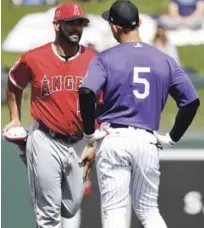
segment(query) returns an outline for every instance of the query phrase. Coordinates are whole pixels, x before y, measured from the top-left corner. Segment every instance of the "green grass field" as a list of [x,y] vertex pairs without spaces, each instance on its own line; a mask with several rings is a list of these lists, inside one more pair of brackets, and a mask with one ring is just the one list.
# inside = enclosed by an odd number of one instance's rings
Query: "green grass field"
[[[7,0],[2,0],[2,42],[8,33],[15,25],[18,20],[25,15],[29,13],[44,11],[50,8],[50,6],[21,7],[15,7],[10,5]],[[204,75],[204,66],[203,61],[204,45],[200,45],[198,46],[186,46],[178,48],[181,61],[182,65],[187,67],[191,67],[195,68],[199,72]],[[142,13],[153,14],[158,14],[162,12],[165,12],[167,8],[168,0],[134,0],[138,7]],[[162,115],[161,130],[164,131],[168,130],[172,125],[175,116],[176,108],[173,101],[170,99]],[[98,14],[109,7],[113,1],[105,0],[99,3],[81,3],[86,13],[93,13]],[[204,106],[202,105],[194,122],[189,132],[194,133],[204,132],[203,120],[204,112]],[[2,51],[2,65],[6,66],[10,66],[16,61],[20,54],[18,53],[9,53]],[[30,121],[29,112],[29,100],[27,97],[24,101],[23,118],[22,116],[24,126],[28,125]],[[2,128],[9,120],[9,114],[6,106],[4,104],[2,107]],[[202,101],[204,97],[204,89],[199,89],[198,92]]]

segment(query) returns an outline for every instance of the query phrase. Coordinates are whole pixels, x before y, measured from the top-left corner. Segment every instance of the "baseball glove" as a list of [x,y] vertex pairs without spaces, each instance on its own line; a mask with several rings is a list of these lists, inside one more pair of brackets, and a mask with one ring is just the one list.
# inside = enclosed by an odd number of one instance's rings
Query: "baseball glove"
[[13,143],[19,147],[20,151],[20,155],[19,155],[24,164],[26,165],[26,146],[28,134],[28,132],[25,128],[21,127],[11,127],[13,128],[9,128],[9,130],[5,133],[4,134],[5,139],[10,142]]

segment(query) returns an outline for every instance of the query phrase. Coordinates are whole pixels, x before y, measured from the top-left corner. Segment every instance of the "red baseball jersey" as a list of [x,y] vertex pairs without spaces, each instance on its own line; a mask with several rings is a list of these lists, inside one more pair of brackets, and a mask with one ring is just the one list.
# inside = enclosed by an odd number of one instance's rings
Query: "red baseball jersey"
[[82,80],[86,73],[88,65],[91,60],[96,54],[90,49],[83,46],[80,46],[78,53],[67,61],[58,54],[52,42],[32,50],[25,53],[15,65],[11,69],[9,73],[9,79],[14,85],[20,89],[24,89],[29,82],[31,85],[31,114],[34,119],[41,121],[48,127],[57,133],[60,133],[66,135],[74,135],[82,131],[82,122],[79,111],[78,89],[82,82]]

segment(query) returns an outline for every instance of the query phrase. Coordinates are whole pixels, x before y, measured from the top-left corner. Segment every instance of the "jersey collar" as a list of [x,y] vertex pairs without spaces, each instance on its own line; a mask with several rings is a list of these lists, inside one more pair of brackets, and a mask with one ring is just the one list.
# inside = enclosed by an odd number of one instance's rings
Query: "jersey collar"
[[79,45],[79,49],[77,53],[73,56],[71,57],[67,60],[66,60],[58,54],[54,44],[52,43],[51,42],[51,47],[54,54],[61,60],[65,62],[71,61],[75,59],[80,55],[81,51],[81,45]]

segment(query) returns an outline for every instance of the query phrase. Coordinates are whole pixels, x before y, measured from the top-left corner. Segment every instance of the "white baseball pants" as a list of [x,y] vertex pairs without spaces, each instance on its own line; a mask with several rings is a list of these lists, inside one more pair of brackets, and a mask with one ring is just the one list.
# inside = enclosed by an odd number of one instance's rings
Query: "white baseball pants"
[[38,129],[38,123],[35,122],[29,133],[26,150],[29,184],[35,215],[37,228],[69,228],[70,221],[67,219],[72,217],[76,214],[80,207],[84,192],[83,173],[83,167],[80,165],[79,160],[81,154],[85,146],[85,141],[82,140],[74,144],[70,145],[58,140],[56,140]]
[[159,151],[155,144],[157,141],[154,135],[144,130],[128,127],[130,128],[120,128],[114,129],[110,128],[107,130],[111,133],[98,143],[96,155],[96,165],[102,204],[102,209],[104,216],[104,228],[127,228],[126,223],[128,197],[130,192],[133,207],[136,215],[145,228],[167,228],[165,223],[159,212],[157,201],[158,195],[160,177],[159,166]]

